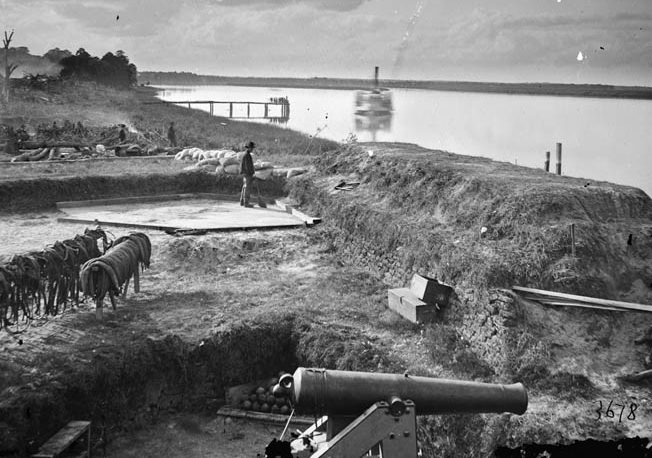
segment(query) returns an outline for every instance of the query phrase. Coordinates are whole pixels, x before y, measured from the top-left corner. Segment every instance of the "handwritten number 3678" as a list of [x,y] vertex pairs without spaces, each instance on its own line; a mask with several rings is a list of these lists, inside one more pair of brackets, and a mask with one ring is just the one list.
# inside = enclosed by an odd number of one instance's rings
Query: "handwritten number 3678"
[[[612,409],[612,405],[617,408],[620,407],[620,411],[618,416],[619,420],[617,421],[621,422],[626,405],[622,404],[613,403],[613,400],[608,403],[605,413],[603,414],[608,418],[615,418],[616,412]],[[635,412],[637,408],[637,404],[631,403],[629,406],[629,411],[626,416],[626,419],[631,420],[636,420]],[[598,415],[596,421],[601,420],[602,416],[603,408],[603,404],[601,400],[599,401],[600,407],[595,411]]]

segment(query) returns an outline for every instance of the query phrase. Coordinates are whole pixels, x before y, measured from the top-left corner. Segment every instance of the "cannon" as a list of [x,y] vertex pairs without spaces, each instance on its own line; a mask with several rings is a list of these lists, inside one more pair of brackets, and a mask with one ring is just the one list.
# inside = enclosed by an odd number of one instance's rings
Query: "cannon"
[[[417,456],[416,428],[416,415],[426,415],[460,413],[497,413],[508,412],[521,415],[526,412],[528,401],[527,392],[521,383],[507,385],[432,378],[400,374],[372,373],[306,368],[298,368],[293,375],[287,374],[283,375],[274,389],[275,396],[289,396],[296,411],[322,417],[291,443],[292,454],[284,454],[266,450],[267,456],[325,458],[359,457],[367,453],[388,458],[405,458]],[[326,426],[326,435],[318,432]]]

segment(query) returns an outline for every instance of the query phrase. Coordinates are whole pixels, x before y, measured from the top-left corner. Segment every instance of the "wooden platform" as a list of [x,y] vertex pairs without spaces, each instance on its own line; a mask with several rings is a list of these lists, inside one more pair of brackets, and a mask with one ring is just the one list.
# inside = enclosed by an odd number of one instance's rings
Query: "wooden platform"
[[57,207],[67,215],[58,221],[142,229],[150,229],[166,231],[230,231],[255,229],[260,230],[303,227],[314,224],[316,219],[284,207],[278,207],[267,199],[268,208],[262,208],[257,205],[257,199],[252,196],[251,203],[256,205],[252,208],[245,208],[239,205],[239,196],[203,194],[183,194],[135,197],[89,201],[63,202],[57,203]]

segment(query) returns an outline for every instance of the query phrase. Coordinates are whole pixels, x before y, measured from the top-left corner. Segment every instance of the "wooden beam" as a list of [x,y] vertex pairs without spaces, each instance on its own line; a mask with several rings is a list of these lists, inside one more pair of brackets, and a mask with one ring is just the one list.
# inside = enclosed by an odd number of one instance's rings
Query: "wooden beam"
[[652,312],[652,306],[650,305],[641,304],[618,301],[569,294],[549,291],[522,287],[517,286],[513,286],[512,290],[518,293],[524,293],[537,296],[543,296],[542,298],[538,298],[535,300],[545,300],[546,296],[548,298],[567,300],[583,303],[629,310],[648,312]]
[[652,368],[651,370],[647,370],[634,374],[626,375],[622,377],[623,380],[635,382],[633,381],[640,381],[645,379],[652,378]]

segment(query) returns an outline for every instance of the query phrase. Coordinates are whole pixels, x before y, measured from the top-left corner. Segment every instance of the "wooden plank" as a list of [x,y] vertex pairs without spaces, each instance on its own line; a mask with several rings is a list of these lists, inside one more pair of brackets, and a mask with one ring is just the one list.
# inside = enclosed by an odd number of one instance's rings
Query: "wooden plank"
[[570,306],[591,308],[615,311],[628,311],[625,309],[605,306],[576,301],[566,301],[550,299],[543,298],[539,296],[529,295],[521,295],[520,297],[529,301],[534,301],[545,305],[562,306]]
[[285,203],[277,199],[274,201],[274,205],[283,211],[296,217],[300,219],[306,223],[306,225],[311,226],[316,224],[321,223],[322,219],[318,217],[311,217],[300,211]]
[[305,227],[306,223],[302,222],[277,224],[260,226],[243,226],[215,227],[198,229],[189,227],[185,228],[174,226],[167,226],[152,224],[131,223],[114,221],[108,221],[96,219],[91,219],[68,217],[61,217],[56,219],[59,222],[89,224],[97,224],[103,226],[107,226],[129,228],[158,230],[166,232],[183,231],[229,232],[253,230],[268,230],[283,229]]
[[552,301],[546,301],[534,299],[530,299],[540,302],[545,305],[560,306],[564,306],[579,307],[595,309],[604,310],[615,311],[619,311],[623,312],[627,310],[621,308],[617,308],[584,303],[574,302]]
[[[285,424],[288,419],[288,415],[275,414],[269,413],[251,411],[247,411],[226,406],[224,406],[217,411],[217,415],[219,416],[244,419],[272,423]],[[291,423],[306,426],[311,426],[315,421],[307,417],[293,416]]]
[[85,421],[71,421],[63,428],[48,440],[44,445],[40,447],[39,452],[31,457],[37,458],[55,457],[64,451],[74,442],[90,429],[91,422]]
[[522,292],[556,299],[561,299],[575,301],[585,303],[631,310],[647,312],[652,312],[652,306],[648,305],[610,300],[570,294],[549,291],[516,286],[512,286],[512,290],[518,293]]

